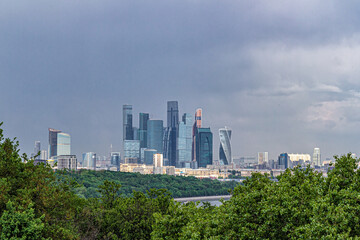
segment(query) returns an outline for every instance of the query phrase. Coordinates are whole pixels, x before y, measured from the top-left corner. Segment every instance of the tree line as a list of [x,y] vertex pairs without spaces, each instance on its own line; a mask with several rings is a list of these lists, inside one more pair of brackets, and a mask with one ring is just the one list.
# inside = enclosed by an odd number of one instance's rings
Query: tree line
[[109,171],[82,170],[77,172],[61,172],[60,177],[64,174],[70,177],[78,183],[78,184],[73,190],[77,195],[83,198],[97,198],[101,195],[98,190],[98,186],[102,185],[105,180],[114,182],[121,185],[119,192],[121,196],[128,197],[133,197],[133,191],[145,193],[151,189],[166,189],[170,192],[172,197],[176,198],[183,197],[209,196],[218,195],[229,195],[229,190],[233,190],[238,183],[233,181],[229,181],[223,182],[206,178],[204,179],[200,179],[193,177],[162,175],[158,174],[154,175],[146,175],[138,173],[117,172]]

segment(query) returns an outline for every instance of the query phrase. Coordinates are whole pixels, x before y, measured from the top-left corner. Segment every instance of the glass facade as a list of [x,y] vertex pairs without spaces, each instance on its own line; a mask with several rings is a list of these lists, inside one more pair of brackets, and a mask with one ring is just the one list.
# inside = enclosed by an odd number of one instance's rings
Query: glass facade
[[163,153],[163,137],[164,133],[163,122],[162,120],[148,120],[147,123],[147,147],[150,149],[156,149],[158,153]]
[[69,134],[65,133],[58,133],[57,136],[57,155],[70,155],[71,153],[71,138]]
[[213,161],[213,135],[210,129],[211,128],[199,128],[197,129],[196,140],[196,158],[197,164],[199,168],[206,168],[207,165],[212,165]]
[[82,153],[82,167],[85,168],[95,170],[96,168],[96,160],[97,158],[96,153],[92,152]]
[[147,113],[139,113],[139,131],[138,131],[140,143],[140,147],[143,148],[147,148],[147,122],[149,119],[149,114]]
[[281,153],[279,157],[278,158],[278,165],[280,169],[285,169],[289,167],[289,157],[287,153]]
[[167,104],[167,124],[166,133],[164,136],[164,158],[168,159],[169,163],[169,165],[174,166],[176,166],[177,160],[177,135],[178,131],[179,119],[178,102],[176,101],[168,101]]
[[123,105],[123,140],[133,140],[134,138],[133,134],[132,117],[132,105]]
[[60,130],[56,130],[51,128],[49,128],[49,148],[48,150],[49,158],[51,158],[58,155],[57,152],[57,137],[58,133],[62,133],[61,132]]
[[111,166],[116,166],[118,171],[120,170],[120,152],[111,152],[111,156],[110,160]]
[[226,127],[224,128],[219,129],[219,136],[220,142],[219,157],[220,163],[224,164],[225,165],[231,164],[233,163],[232,159],[231,146],[231,130]]
[[153,158],[154,154],[158,153],[157,152],[157,150],[153,149],[145,149],[144,152],[144,163],[147,165],[153,165]]
[[176,167],[180,168],[181,167],[191,166],[190,165],[191,160],[192,162],[192,152],[191,154],[192,148],[192,116],[189,114],[185,113],[182,118],[182,120],[179,124],[178,131],[177,152],[177,160]]
[[135,158],[139,159],[140,157],[140,141],[138,140],[125,140],[124,143],[124,158]]

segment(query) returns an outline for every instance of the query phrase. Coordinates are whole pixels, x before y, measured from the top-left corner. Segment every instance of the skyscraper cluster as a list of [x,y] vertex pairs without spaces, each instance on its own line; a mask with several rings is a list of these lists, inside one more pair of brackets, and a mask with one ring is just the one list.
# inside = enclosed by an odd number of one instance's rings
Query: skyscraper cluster
[[177,101],[167,101],[167,121],[165,127],[163,120],[150,119],[149,113],[139,113],[139,128],[133,126],[133,120],[132,105],[123,105],[123,160],[126,162],[132,162],[137,161],[137,163],[153,164],[153,154],[163,154],[164,166],[169,166],[193,168],[204,167],[213,163],[213,135],[210,129],[201,127],[201,121],[202,109],[197,109],[195,113],[195,120],[190,113],[184,113],[179,119],[179,109]]

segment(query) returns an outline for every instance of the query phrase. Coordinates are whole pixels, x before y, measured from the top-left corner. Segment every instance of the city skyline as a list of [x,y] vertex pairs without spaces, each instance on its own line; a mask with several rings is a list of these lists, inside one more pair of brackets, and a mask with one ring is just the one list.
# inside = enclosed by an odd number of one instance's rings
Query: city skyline
[[0,21],[0,88],[0,116],[6,136],[18,138],[22,151],[30,155],[34,148],[34,141],[39,140],[44,150],[48,139],[48,127],[59,129],[71,135],[72,153],[80,157],[82,153],[93,152],[107,156],[110,144],[116,152],[122,150],[122,105],[130,103],[133,107],[133,125],[137,126],[139,112],[150,113],[150,119],[162,119],[166,126],[167,112],[167,101],[175,100],[179,102],[179,117],[184,113],[193,114],[200,106],[203,110],[204,126],[209,126],[214,134],[214,159],[218,158],[219,140],[215,133],[225,125],[232,129],[232,156],[256,156],[258,152],[269,152],[269,159],[276,159],[281,152],[307,153],[312,154],[315,147],[320,148],[322,159],[350,152],[359,153],[359,127],[360,87],[357,57],[360,52],[360,18],[358,14],[359,4],[355,2],[332,1],[326,5],[317,1],[268,2],[256,1],[225,1],[221,2],[197,1],[158,3],[142,1],[109,1],[100,3],[63,1],[30,3],[25,1],[4,1],[0,2],[0,16],[7,21]]

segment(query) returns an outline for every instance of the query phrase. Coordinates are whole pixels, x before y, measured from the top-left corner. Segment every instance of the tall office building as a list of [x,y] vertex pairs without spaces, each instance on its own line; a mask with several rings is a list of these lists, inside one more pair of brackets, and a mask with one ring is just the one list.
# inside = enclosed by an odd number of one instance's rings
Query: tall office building
[[124,159],[129,158],[135,159],[134,158],[140,159],[140,141],[138,140],[125,140],[124,143]]
[[[34,156],[38,155],[41,150],[41,146],[40,141],[35,141],[34,148]],[[35,158],[37,160],[38,160],[40,159],[40,155]]]
[[219,157],[220,163],[224,164],[225,165],[231,164],[233,163],[231,149],[231,136],[232,130],[226,127],[224,128],[219,129],[220,146],[219,151]]
[[268,152],[258,152],[258,164],[261,164],[259,165],[263,164],[268,163]]
[[202,127],[202,109],[200,108],[198,108],[195,113],[195,121],[193,126],[192,135],[193,138],[192,143],[192,159],[195,163],[196,161],[196,139],[197,129]]
[[138,131],[140,143],[140,148],[147,148],[147,122],[149,119],[149,114],[147,113],[139,113],[139,129]]
[[58,133],[62,133],[61,132],[60,130],[56,130],[51,128],[49,128],[49,151],[48,149],[49,158],[52,158],[53,156],[57,156],[57,137]]
[[119,172],[120,168],[120,152],[111,152],[110,155],[110,162],[111,166],[115,166]]
[[178,102],[176,101],[168,101],[167,104],[167,126],[166,131],[164,137],[164,157],[169,160],[169,165],[174,166],[176,165],[177,159],[177,138],[179,119]]
[[60,130],[57,130],[49,128],[49,158],[51,158],[62,155],[71,155],[71,138],[69,134],[61,132]]
[[154,154],[157,154],[157,150],[153,149],[145,149],[144,152],[144,163],[147,165],[153,165],[153,162]]
[[163,121],[161,120],[148,120],[147,123],[147,148],[152,149],[156,149],[158,153],[163,153],[163,134],[164,130],[163,125]]
[[41,150],[40,156],[40,160],[47,160],[48,159],[47,152],[46,150]]
[[82,167],[87,169],[96,170],[96,160],[97,158],[96,153],[92,152],[82,153]]
[[279,157],[278,158],[278,165],[280,169],[285,169],[289,167],[289,165],[290,159],[288,154],[286,153],[281,153]]
[[163,167],[164,163],[163,162],[163,154],[154,154],[153,157],[153,162],[154,166],[153,173],[156,174],[163,174]]
[[314,148],[313,159],[313,164],[316,166],[322,166],[321,156],[320,152],[320,148]]
[[196,149],[196,158],[197,166],[199,167],[206,168],[207,165],[212,165],[213,161],[213,135],[210,129],[211,128],[197,128],[196,139],[196,145],[195,143]]
[[176,167],[179,167],[177,168],[188,166],[192,160],[192,116],[189,114],[185,113],[182,118],[182,120],[179,124],[178,131],[177,152],[177,160]]
[[132,124],[133,120],[132,109],[132,105],[123,105],[123,141],[128,140],[134,140],[133,130],[133,126]]

